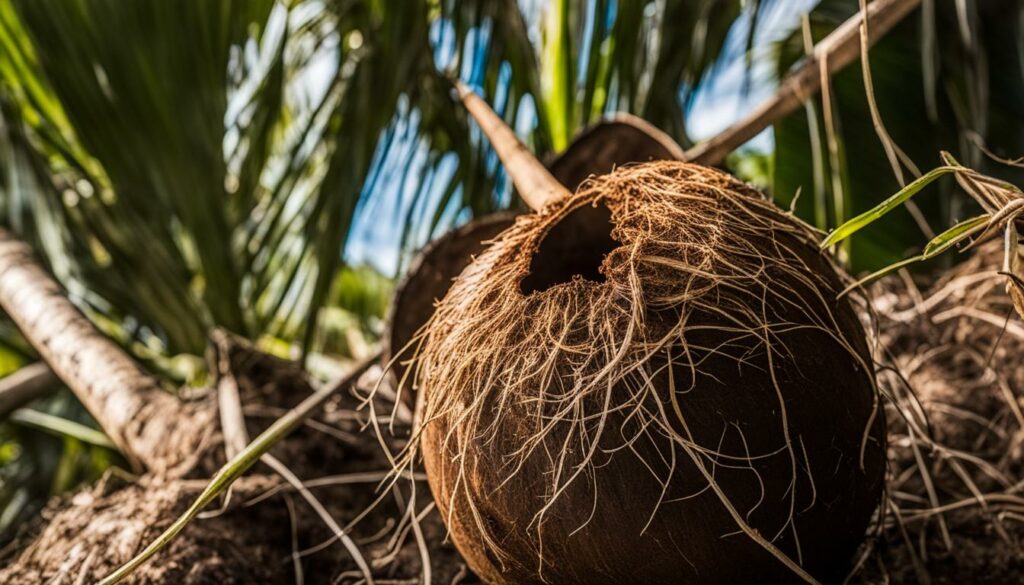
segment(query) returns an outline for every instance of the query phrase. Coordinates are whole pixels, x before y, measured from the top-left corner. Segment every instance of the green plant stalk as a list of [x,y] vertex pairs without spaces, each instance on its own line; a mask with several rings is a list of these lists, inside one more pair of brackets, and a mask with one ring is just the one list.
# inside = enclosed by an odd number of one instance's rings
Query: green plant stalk
[[948,166],[942,166],[934,169],[917,179],[875,207],[845,222],[828,235],[820,245],[824,249],[832,246],[848,238],[858,231],[882,217],[911,198],[928,185],[943,175],[962,170],[962,167]]
[[888,274],[894,271],[914,263],[930,259],[946,251],[958,243],[984,229],[990,221],[990,215],[984,213],[983,215],[958,223],[932,239],[921,254],[896,262],[880,269],[860,279],[842,291],[840,297],[854,289]]
[[549,5],[545,17],[545,27],[544,58],[541,62],[542,70],[542,101],[548,113],[552,141],[555,151],[562,151],[567,147],[575,126],[573,114],[575,105],[572,93],[575,76],[571,33],[569,29],[570,5],[567,0],[557,0]]
[[988,225],[991,215],[989,214],[984,214],[974,218],[960,222],[938,235],[929,242],[921,255],[923,259],[928,259],[942,253],[950,248],[957,243],[970,236]]

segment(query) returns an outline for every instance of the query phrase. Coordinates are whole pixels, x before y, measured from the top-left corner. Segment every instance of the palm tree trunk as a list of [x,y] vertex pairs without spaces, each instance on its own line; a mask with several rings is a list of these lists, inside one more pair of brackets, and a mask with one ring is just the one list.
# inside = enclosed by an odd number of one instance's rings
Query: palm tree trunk
[[212,428],[212,408],[182,402],[166,391],[117,345],[101,333],[69,300],[62,289],[34,258],[28,245],[0,228],[0,305],[51,369],[75,394],[136,469],[146,468],[161,475],[192,461],[202,436]]

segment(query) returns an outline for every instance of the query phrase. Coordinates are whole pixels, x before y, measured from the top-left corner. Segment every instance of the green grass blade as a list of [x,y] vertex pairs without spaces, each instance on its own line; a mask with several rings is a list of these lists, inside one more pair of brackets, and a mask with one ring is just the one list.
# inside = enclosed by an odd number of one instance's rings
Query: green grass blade
[[874,208],[855,217],[836,228],[820,245],[823,249],[832,246],[848,238],[856,232],[882,217],[908,200],[928,185],[943,175],[958,171],[961,167],[943,166],[936,168],[909,184]]
[[926,246],[922,254],[923,259],[931,258],[947,250],[957,243],[965,239],[985,227],[990,217],[988,213],[969,220],[960,222],[933,238]]
[[57,416],[30,409],[24,408],[12,413],[9,418],[10,421],[52,433],[56,435],[70,437],[97,446],[117,450],[117,446],[103,433],[80,423]]
[[927,260],[938,255],[982,229],[986,226],[990,216],[986,214],[959,223],[933,238],[927,245],[924,251],[920,254],[889,265],[862,278],[840,293],[840,297],[853,289],[882,277],[896,270],[917,262]]

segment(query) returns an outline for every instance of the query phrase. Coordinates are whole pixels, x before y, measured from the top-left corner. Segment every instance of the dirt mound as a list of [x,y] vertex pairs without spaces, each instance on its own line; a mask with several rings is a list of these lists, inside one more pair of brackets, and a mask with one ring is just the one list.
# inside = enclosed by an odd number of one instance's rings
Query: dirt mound
[[891,366],[880,375],[891,395],[889,504],[880,539],[858,578],[861,582],[924,583],[1024,583],[1024,399],[1024,370],[1020,366],[1024,348],[1024,328],[1005,289],[1005,278],[997,273],[1002,264],[1002,247],[993,241],[922,294],[908,278],[893,277],[874,287],[873,295],[877,311],[882,362]]
[[[401,480],[388,490],[378,489],[392,469],[367,424],[367,411],[356,411],[361,401],[351,394],[337,396],[323,411],[271,451],[295,473],[353,539],[379,579],[416,581],[426,557],[439,581],[447,582],[466,570],[453,549],[444,543],[444,528],[433,509],[423,477]],[[260,463],[233,486],[227,502],[192,522],[174,541],[128,578],[129,583],[291,583],[355,583],[363,579],[350,555],[296,491]],[[93,583],[132,558],[163,531],[200,494],[210,474],[225,460],[220,438],[216,438],[186,477],[164,478],[111,474],[98,485],[52,503],[36,523],[25,528],[0,559],[1,583]],[[242,344],[232,350],[231,367],[237,377],[252,437],[313,390],[297,365],[262,354]],[[410,526],[410,497],[414,484],[418,485],[416,505],[420,533],[429,546],[419,547]],[[393,450],[402,448],[409,421],[396,421],[394,435],[387,435]],[[391,405],[379,403],[379,412],[391,411]]]

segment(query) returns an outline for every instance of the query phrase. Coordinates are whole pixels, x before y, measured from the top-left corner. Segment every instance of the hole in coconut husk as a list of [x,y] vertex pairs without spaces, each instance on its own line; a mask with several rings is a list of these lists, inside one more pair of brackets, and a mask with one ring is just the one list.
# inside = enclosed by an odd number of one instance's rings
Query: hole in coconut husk
[[520,286],[522,293],[527,295],[536,292],[542,292],[556,285],[570,282],[578,277],[598,284],[606,279],[599,269],[605,257],[619,245],[611,236],[614,225],[611,212],[605,204],[598,203],[594,205],[584,205],[568,214],[545,235],[531,261],[529,272],[522,280]]

